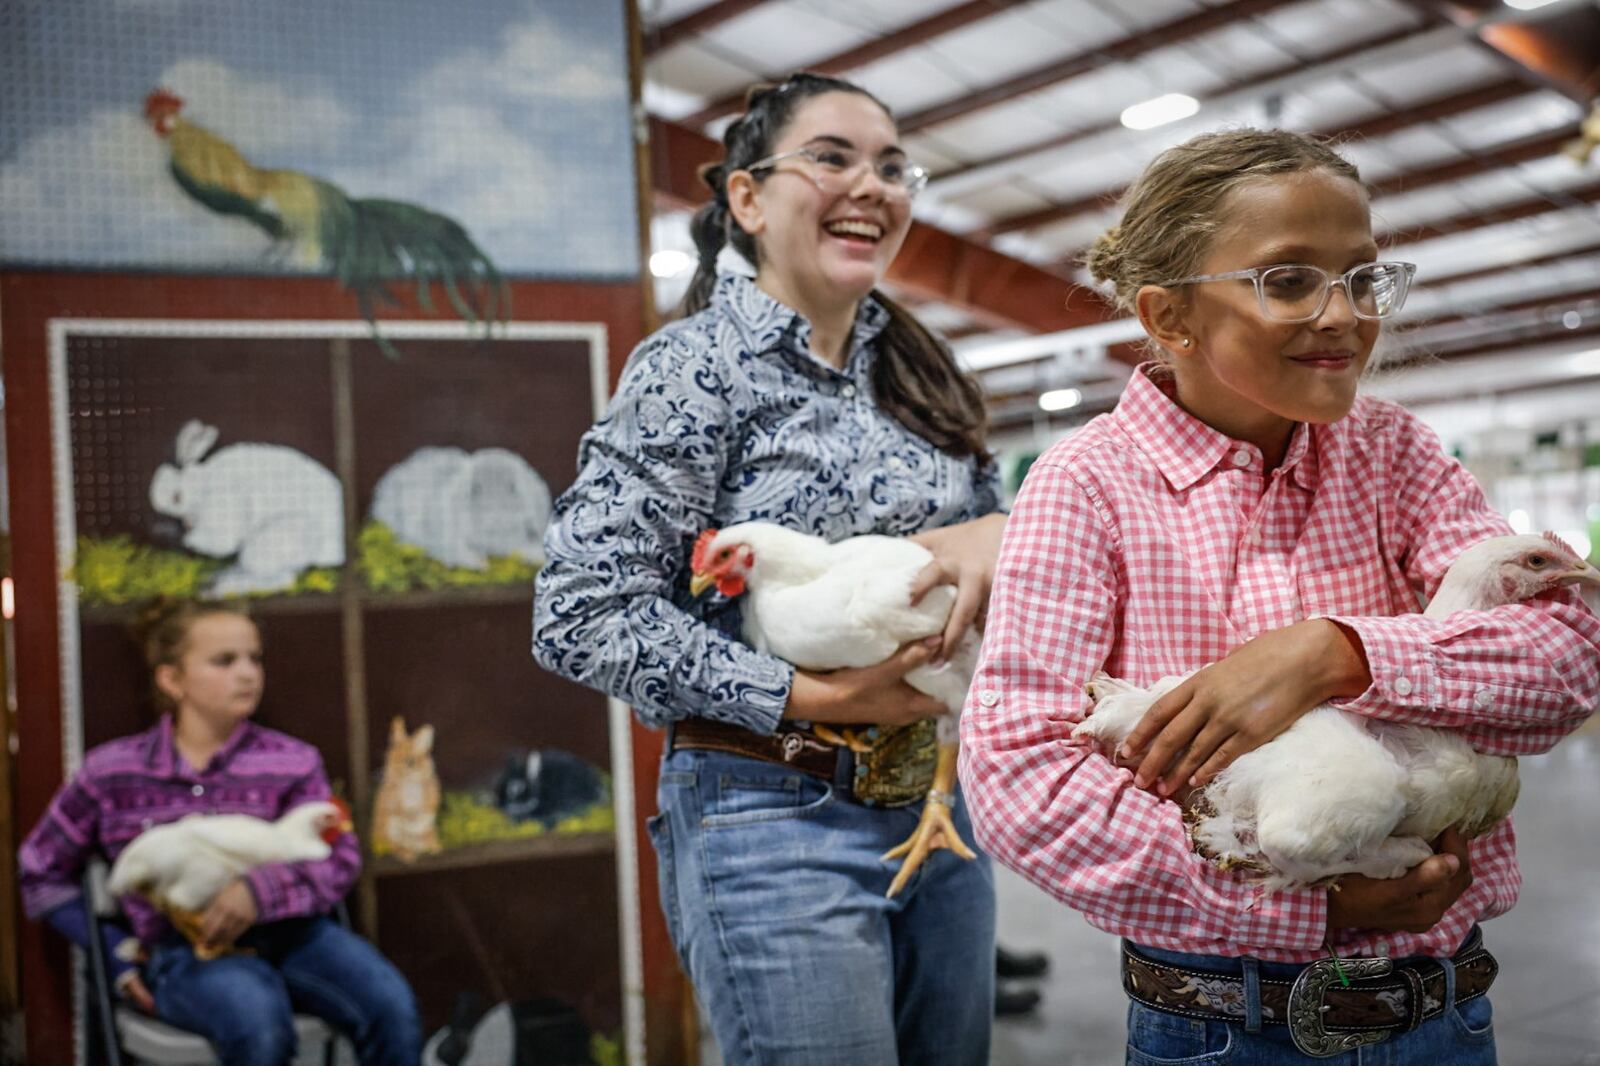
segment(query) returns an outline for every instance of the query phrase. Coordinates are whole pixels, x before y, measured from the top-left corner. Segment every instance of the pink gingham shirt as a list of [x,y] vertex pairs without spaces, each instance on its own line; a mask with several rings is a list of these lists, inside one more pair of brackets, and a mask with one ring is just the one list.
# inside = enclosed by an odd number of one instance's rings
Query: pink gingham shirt
[[[1008,522],[990,605],[983,653],[962,718],[961,779],[979,842],[988,852],[1110,932],[1156,948],[1294,962],[1321,956],[1326,922],[1326,892],[1307,888],[1265,895],[1243,878],[1219,871],[1193,853],[1176,804],[1134,787],[1131,773],[1068,733],[1086,714],[1085,684],[1099,669],[1142,685],[1219,660],[1253,636],[1308,618],[1333,617],[1360,635],[1374,680],[1367,692],[1340,705],[1369,717],[1458,729],[1482,752],[1516,755],[1545,751],[1600,705],[1600,621],[1571,593],[1433,621],[1418,614],[1419,596],[1432,594],[1456,554],[1485,537],[1510,532],[1472,479],[1417,419],[1395,405],[1365,397],[1337,424],[1296,428],[1284,462],[1268,476],[1258,448],[1229,438],[1182,411],[1148,367],[1136,372],[1116,409],[1051,448],[1031,467]],[[1510,820],[1470,845],[1474,882],[1433,929],[1422,935],[1345,930],[1334,944],[1341,954],[1449,955],[1477,921],[1506,912],[1516,900],[1521,881]]]

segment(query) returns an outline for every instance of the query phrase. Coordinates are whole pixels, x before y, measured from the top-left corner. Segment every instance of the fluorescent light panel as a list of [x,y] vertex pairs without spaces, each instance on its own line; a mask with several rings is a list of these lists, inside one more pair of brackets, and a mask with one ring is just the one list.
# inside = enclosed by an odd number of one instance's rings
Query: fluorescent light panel
[[1194,115],[1199,109],[1199,102],[1194,98],[1182,93],[1170,93],[1128,107],[1121,113],[1120,120],[1125,127],[1136,130],[1147,130]]

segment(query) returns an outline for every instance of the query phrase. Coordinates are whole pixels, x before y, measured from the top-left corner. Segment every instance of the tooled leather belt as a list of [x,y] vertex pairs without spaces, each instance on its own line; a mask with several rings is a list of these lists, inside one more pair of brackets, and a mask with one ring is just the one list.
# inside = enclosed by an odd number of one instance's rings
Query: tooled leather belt
[[668,749],[708,750],[740,755],[790,767],[832,783],[842,779],[850,784],[841,790],[845,797],[866,806],[900,807],[922,800],[931,786],[937,753],[936,725],[932,719],[897,728],[860,729],[871,736],[872,751],[858,754],[822,741],[807,729],[794,728],[786,721],[776,734],[765,735],[731,724],[694,716],[673,723],[669,734]]
[[[1411,1029],[1443,1013],[1446,982],[1442,964],[1430,959],[1353,958],[1316,960],[1294,977],[1259,977],[1259,991],[1263,1024],[1287,1025],[1297,1047],[1306,1054],[1321,1057],[1339,1054]],[[1154,1009],[1187,1017],[1240,1023],[1246,1019],[1245,981],[1242,974],[1201,971],[1149,958],[1124,941],[1122,956],[1122,981],[1129,997]],[[1488,992],[1499,967],[1476,933],[1453,959],[1456,974],[1455,1001],[1458,1005]],[[1340,982],[1339,969],[1351,980],[1347,988]]]

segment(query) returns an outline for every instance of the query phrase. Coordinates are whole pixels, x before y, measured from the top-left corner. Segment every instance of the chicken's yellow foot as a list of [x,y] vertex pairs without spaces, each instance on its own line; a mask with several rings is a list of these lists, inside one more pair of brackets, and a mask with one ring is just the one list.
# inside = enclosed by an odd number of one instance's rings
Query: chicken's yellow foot
[[854,729],[846,728],[837,732],[824,725],[813,723],[811,727],[812,733],[821,740],[839,746],[847,747],[857,754],[868,753],[873,749],[873,745],[860,737]]
[[947,848],[965,860],[975,859],[975,854],[961,838],[953,824],[951,813],[955,780],[957,744],[940,745],[933,784],[928,793],[917,828],[908,839],[882,856],[886,861],[904,857],[902,864],[885,895],[891,899],[901,890],[932,851]]
[[205,945],[202,931],[203,913],[196,911],[191,911],[173,907],[166,907],[164,912],[169,921],[191,944],[196,958],[202,961],[210,961],[228,954],[253,954],[253,952],[237,948],[232,944],[214,945]]

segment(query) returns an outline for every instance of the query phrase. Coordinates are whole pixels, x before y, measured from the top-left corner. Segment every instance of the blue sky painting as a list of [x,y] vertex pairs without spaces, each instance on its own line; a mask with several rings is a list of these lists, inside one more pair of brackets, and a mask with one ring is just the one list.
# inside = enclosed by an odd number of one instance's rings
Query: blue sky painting
[[639,271],[624,0],[337,0],[12,0],[0,5],[0,264],[268,274],[320,271],[239,216],[216,212],[179,186],[169,168],[169,147],[143,115],[147,94],[164,87],[183,100],[182,117],[235,148],[251,168],[291,170],[333,184],[350,197],[405,201],[454,219],[507,277],[620,278]]

